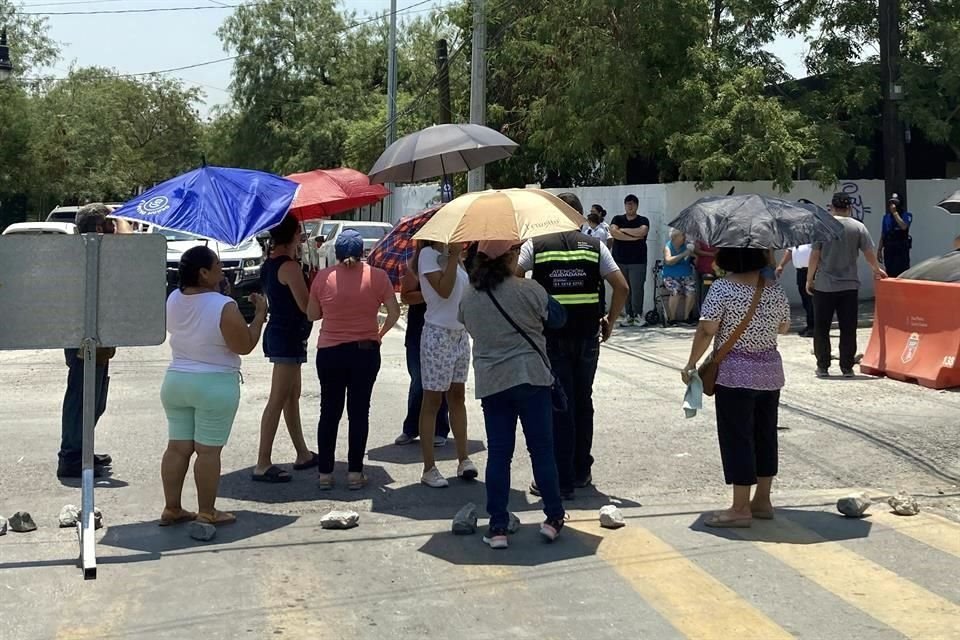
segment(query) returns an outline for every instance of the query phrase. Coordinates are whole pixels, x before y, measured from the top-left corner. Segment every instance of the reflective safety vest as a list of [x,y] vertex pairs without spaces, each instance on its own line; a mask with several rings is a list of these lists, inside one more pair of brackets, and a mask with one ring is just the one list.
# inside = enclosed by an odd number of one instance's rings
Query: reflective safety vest
[[599,321],[604,311],[604,286],[600,271],[600,240],[576,231],[559,234],[555,234],[534,239],[533,278],[564,307],[567,313],[567,322],[563,328],[547,332],[558,336],[573,337],[593,337],[599,333]]

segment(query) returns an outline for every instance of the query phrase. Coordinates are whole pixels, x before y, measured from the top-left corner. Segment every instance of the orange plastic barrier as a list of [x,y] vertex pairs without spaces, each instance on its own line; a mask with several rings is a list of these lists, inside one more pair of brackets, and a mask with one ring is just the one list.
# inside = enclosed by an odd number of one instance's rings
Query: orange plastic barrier
[[861,363],[861,372],[871,375],[884,375],[899,380],[914,380],[926,387],[942,389],[960,386],[960,284],[898,279],[888,279],[876,282],[876,312],[870,341]]

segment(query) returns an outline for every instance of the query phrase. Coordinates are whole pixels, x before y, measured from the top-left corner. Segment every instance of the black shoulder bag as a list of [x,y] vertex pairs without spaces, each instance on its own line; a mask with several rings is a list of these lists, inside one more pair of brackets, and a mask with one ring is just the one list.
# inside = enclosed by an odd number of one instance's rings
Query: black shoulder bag
[[546,355],[532,339],[507,313],[495,298],[490,290],[485,291],[490,299],[501,314],[510,324],[531,346],[534,350],[543,360],[550,371],[553,378],[553,382],[551,386],[552,407],[554,411],[562,413],[568,411],[568,399],[564,389],[553,370],[550,362]]

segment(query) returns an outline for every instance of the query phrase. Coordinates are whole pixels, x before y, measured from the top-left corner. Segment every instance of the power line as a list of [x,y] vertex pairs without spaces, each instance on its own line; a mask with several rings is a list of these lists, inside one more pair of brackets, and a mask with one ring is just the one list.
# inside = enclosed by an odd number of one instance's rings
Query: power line
[[[44,12],[24,12],[19,15],[38,17],[63,16],[104,15],[113,15],[182,12],[189,11],[200,11],[234,9],[247,6],[253,6],[260,3],[253,2],[244,4],[231,5],[220,3],[213,5],[168,7],[161,7],[134,9]],[[398,15],[420,6],[430,3],[435,0],[423,0],[396,11]],[[90,3],[92,0],[72,0],[71,2],[55,3],[48,5],[37,4],[32,6],[49,6]],[[368,20],[357,23],[352,26],[357,26],[382,19],[385,16],[390,16],[390,11]],[[105,1],[120,1],[118,0],[101,0]]]
[[19,15],[38,17],[63,16],[104,15],[133,14],[158,13],[193,11],[220,10],[221,11],[228,8],[232,9],[237,7],[203,5],[205,6],[167,7],[132,9],[80,11],[44,12],[25,12]]

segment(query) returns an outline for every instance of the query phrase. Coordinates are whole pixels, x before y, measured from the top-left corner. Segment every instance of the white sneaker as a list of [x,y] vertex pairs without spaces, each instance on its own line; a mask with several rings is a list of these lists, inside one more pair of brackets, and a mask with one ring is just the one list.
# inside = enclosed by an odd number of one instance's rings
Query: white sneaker
[[477,468],[471,460],[468,458],[459,463],[457,472],[457,476],[465,480],[474,480],[478,477],[479,473]]
[[448,482],[439,471],[435,465],[429,470],[423,473],[421,477],[421,482],[426,485],[433,488],[445,488],[449,486]]
[[435,436],[433,443],[435,447],[440,448],[438,447],[443,447],[447,444],[448,438],[440,436]]

